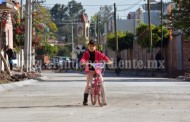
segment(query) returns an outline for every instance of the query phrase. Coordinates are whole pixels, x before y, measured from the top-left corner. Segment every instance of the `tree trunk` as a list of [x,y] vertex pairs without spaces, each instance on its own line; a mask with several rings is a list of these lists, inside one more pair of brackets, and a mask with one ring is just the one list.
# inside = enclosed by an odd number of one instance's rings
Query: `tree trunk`
[[0,50],[0,57],[5,65],[5,69],[8,74],[11,75],[10,67],[9,67],[7,62],[5,58],[3,56]]

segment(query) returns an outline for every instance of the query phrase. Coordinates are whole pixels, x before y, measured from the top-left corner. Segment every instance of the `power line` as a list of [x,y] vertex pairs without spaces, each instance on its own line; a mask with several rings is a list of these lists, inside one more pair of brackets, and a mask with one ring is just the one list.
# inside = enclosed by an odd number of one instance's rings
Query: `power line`
[[121,3],[127,2],[128,1],[124,0],[119,2],[116,4]]
[[[87,5],[81,5],[84,6],[99,6],[97,7],[104,6],[114,6],[112,4],[110,5],[101,4],[97,5],[99,4],[93,5],[95,4],[91,5],[89,4]],[[121,6],[134,5],[143,5],[138,3],[137,3],[135,4],[119,4],[116,6]],[[44,4],[42,5],[51,6],[56,4]],[[74,4],[73,6],[75,6]],[[142,0],[140,0],[140,1],[141,1]],[[77,6],[77,5],[76,4],[76,6]]]
[[[119,10],[116,11],[124,11],[134,8],[137,4],[138,3],[142,1],[143,0],[140,0],[136,2],[127,8]],[[141,3],[141,5],[142,5],[142,4]]]
[[[138,5],[143,5],[143,3],[140,4],[140,2],[144,1],[142,0],[137,0],[134,4],[128,3],[130,4],[125,3],[127,4],[118,4],[116,5],[117,7],[122,6],[129,6],[127,8],[118,10],[116,11],[119,12],[126,11],[131,9],[137,6]],[[109,6],[113,6],[114,8],[114,4],[109,5],[111,4],[108,5],[98,4],[86,4],[81,6],[91,7],[95,6],[94,7]],[[42,6],[47,6],[45,7],[52,6],[52,7],[56,4],[44,4],[43,2]],[[125,2],[123,1],[119,3]],[[93,8],[94,10],[96,9],[94,8]],[[74,4],[73,6],[75,6]],[[53,14],[55,14],[54,12]]]

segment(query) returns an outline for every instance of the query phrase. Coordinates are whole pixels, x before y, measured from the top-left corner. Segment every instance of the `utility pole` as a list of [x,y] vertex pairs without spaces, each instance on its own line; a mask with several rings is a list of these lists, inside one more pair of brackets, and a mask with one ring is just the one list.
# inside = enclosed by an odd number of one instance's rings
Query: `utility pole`
[[27,72],[28,72],[29,62],[29,49],[28,51],[29,47],[29,2],[28,4],[29,0],[26,0],[26,8],[24,9],[26,9],[25,24],[25,34],[24,49],[24,71]]
[[162,61],[163,53],[163,17],[162,19],[163,15],[163,0],[161,0],[161,50],[160,48],[161,54],[161,59]]
[[27,72],[31,70],[31,56],[32,56],[31,54],[32,50],[31,52],[32,46],[32,7],[31,0],[26,0],[26,9],[25,24],[25,35],[24,50],[24,70]]
[[97,16],[97,41],[98,51],[100,51],[100,50],[99,47],[100,49],[100,44],[99,31],[99,16]]
[[73,26],[74,22],[72,20],[72,60],[74,57],[74,39],[73,30]]
[[117,57],[118,49],[118,40],[117,29],[116,16],[116,3],[114,3],[114,29],[116,30],[114,30],[116,42],[116,55]]
[[31,71],[32,65],[32,2],[33,1],[29,0],[29,71]]
[[150,48],[150,53],[151,57],[150,57],[152,61],[153,59],[153,47],[152,36],[151,23],[150,9],[150,0],[148,0],[148,22],[149,30],[149,34]]

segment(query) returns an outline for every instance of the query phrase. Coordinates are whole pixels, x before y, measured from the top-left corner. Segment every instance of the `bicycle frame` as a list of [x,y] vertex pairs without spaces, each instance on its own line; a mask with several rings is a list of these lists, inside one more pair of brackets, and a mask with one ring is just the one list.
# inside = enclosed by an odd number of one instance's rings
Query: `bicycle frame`
[[104,68],[105,64],[106,63],[88,63],[85,65],[89,65],[89,64],[94,67],[95,71],[94,77],[92,82],[89,88],[89,92],[91,96],[91,101],[94,106],[96,102],[96,98],[98,95],[98,102],[100,106],[103,106],[102,98],[99,98],[103,96],[101,96],[102,94],[105,98],[105,94],[102,82],[103,81],[100,76],[102,73],[102,69]]
[[104,67],[105,63],[86,63],[86,65],[90,65],[89,64],[94,67],[95,71],[95,75],[94,73],[95,77],[93,79],[92,85],[93,83],[95,86],[95,93],[97,96],[98,92],[97,88],[99,87],[97,87],[101,82],[102,84],[102,81],[100,75],[101,73],[102,75],[102,70]]
[[[101,81],[100,76],[98,76],[96,78],[94,78],[94,80],[93,80],[92,85],[95,85],[91,87],[94,87],[94,91],[93,91],[93,94],[98,95],[100,93],[100,89],[99,89],[101,83],[103,82]],[[98,74],[97,74],[98,75]]]

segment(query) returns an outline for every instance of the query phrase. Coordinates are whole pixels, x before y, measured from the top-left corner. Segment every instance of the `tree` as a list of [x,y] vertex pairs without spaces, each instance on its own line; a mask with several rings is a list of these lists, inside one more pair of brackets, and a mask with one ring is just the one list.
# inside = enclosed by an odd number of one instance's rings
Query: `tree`
[[13,47],[18,48],[16,47],[21,48],[24,46],[24,42],[25,28],[25,24],[24,26],[25,22],[24,24],[25,19],[20,19],[22,20],[18,21],[17,22],[18,18],[15,14],[12,19],[13,25]]
[[48,43],[47,42],[45,43],[44,44],[41,48],[37,48],[36,52],[38,56],[39,55],[42,55],[47,54],[51,57],[56,56],[58,51],[57,47],[56,46],[52,46]]
[[[123,50],[132,48],[133,44],[134,36],[132,33],[127,32],[123,32],[119,31],[121,32],[117,32],[118,38],[118,43],[119,51],[122,51]],[[109,33],[107,36],[107,41],[108,39],[107,45],[109,48],[115,51],[116,49],[116,43],[115,34],[113,33]]]
[[98,17],[99,21],[99,26],[100,30],[99,28],[101,34],[102,33],[104,32],[104,26],[105,22],[107,22],[109,17],[112,16],[113,12],[111,11],[113,10],[112,6],[104,5],[106,6],[100,7],[100,11],[99,9],[98,13],[95,14],[91,19],[91,23],[96,23],[96,27],[97,25],[97,21],[96,21]]
[[69,50],[71,50],[71,46],[67,45],[63,46],[58,46],[57,49],[58,47],[58,51],[57,55],[60,56],[70,56],[71,51]]
[[109,17],[113,14],[112,10],[113,10],[112,6],[104,5],[106,6],[100,7],[100,8],[99,12],[97,14],[102,22],[103,23],[107,22],[108,18]]
[[[34,8],[38,11],[32,13],[32,24],[33,28],[32,37],[33,35],[32,40],[33,38],[32,43],[34,45],[32,45],[36,50],[40,45],[41,47],[42,43],[46,37],[46,36],[50,36],[50,38],[54,38],[52,37],[53,35],[51,34],[57,32],[57,26],[51,20],[51,16],[48,9],[44,7],[37,2],[35,2],[34,4]],[[14,28],[13,32],[15,37],[14,36],[15,41],[14,42],[16,47],[20,47],[19,46],[23,47],[24,45],[24,36],[25,32],[24,27],[24,19],[20,21],[22,22],[20,23],[15,23],[13,24]],[[43,33],[47,32],[46,33],[46,34]]]
[[85,45],[85,44],[87,41],[88,40],[84,37],[76,37],[75,40],[75,44],[78,45]]
[[50,11],[51,15],[51,17],[52,21],[56,23],[57,25],[62,23],[64,20],[68,20],[69,16],[68,11],[68,7],[66,5],[62,4],[55,4],[51,9]]
[[[137,41],[139,45],[143,48],[150,48],[149,33],[149,29],[147,24],[141,24],[137,27],[136,31],[137,31],[136,35],[137,37]],[[161,47],[161,26],[159,26],[151,25],[152,35],[153,47]],[[166,46],[167,43],[169,39],[169,32],[166,27],[163,26],[163,47]]]
[[[55,4],[50,11],[52,17],[52,21],[54,21],[58,27],[58,31],[57,35],[58,39],[59,40],[67,42],[69,41],[67,40],[71,40],[71,34],[72,36],[71,31],[72,21],[79,21],[81,17],[80,16],[79,14],[78,16],[79,11],[83,10],[84,13],[86,11],[84,10],[82,5],[80,4],[82,3],[76,3],[78,2],[74,0],[70,0],[72,1],[68,2],[68,5],[59,4]],[[73,32],[76,32],[77,31],[75,27],[74,28]],[[74,34],[75,36],[75,33]]]
[[83,5],[82,7],[81,3],[76,3],[78,2],[74,0],[70,0],[72,1],[68,2],[68,6],[67,4],[68,8],[69,18],[71,19],[78,18],[78,12],[83,9]]
[[[177,3],[175,4],[177,4],[175,8],[172,9],[172,18],[173,28],[179,29],[183,31],[187,36],[190,35],[190,6],[189,8],[190,4],[190,1],[188,0],[175,0],[173,1]],[[169,16],[168,17],[169,19]]]
[[68,36],[73,34],[71,32],[72,27],[71,29],[70,25],[66,25],[59,27],[58,33],[60,42],[61,41],[65,41],[67,44],[68,40]]
[[[49,35],[53,33],[51,32],[55,32],[57,31],[57,27],[56,26],[50,19],[50,17],[45,20],[41,19],[45,17],[41,17],[43,16],[47,16],[47,9],[43,8],[41,8],[40,15],[36,13],[31,14],[33,15],[33,29],[34,27],[32,34],[33,37],[31,38],[33,39],[32,42],[33,45],[32,45],[35,49],[38,45],[39,47],[44,40],[44,31],[48,31],[45,29],[47,29],[51,30],[46,34]],[[13,20],[13,38],[14,40],[13,39],[14,48],[22,48],[24,46],[25,34],[25,19],[23,19],[18,23],[17,21]]]

